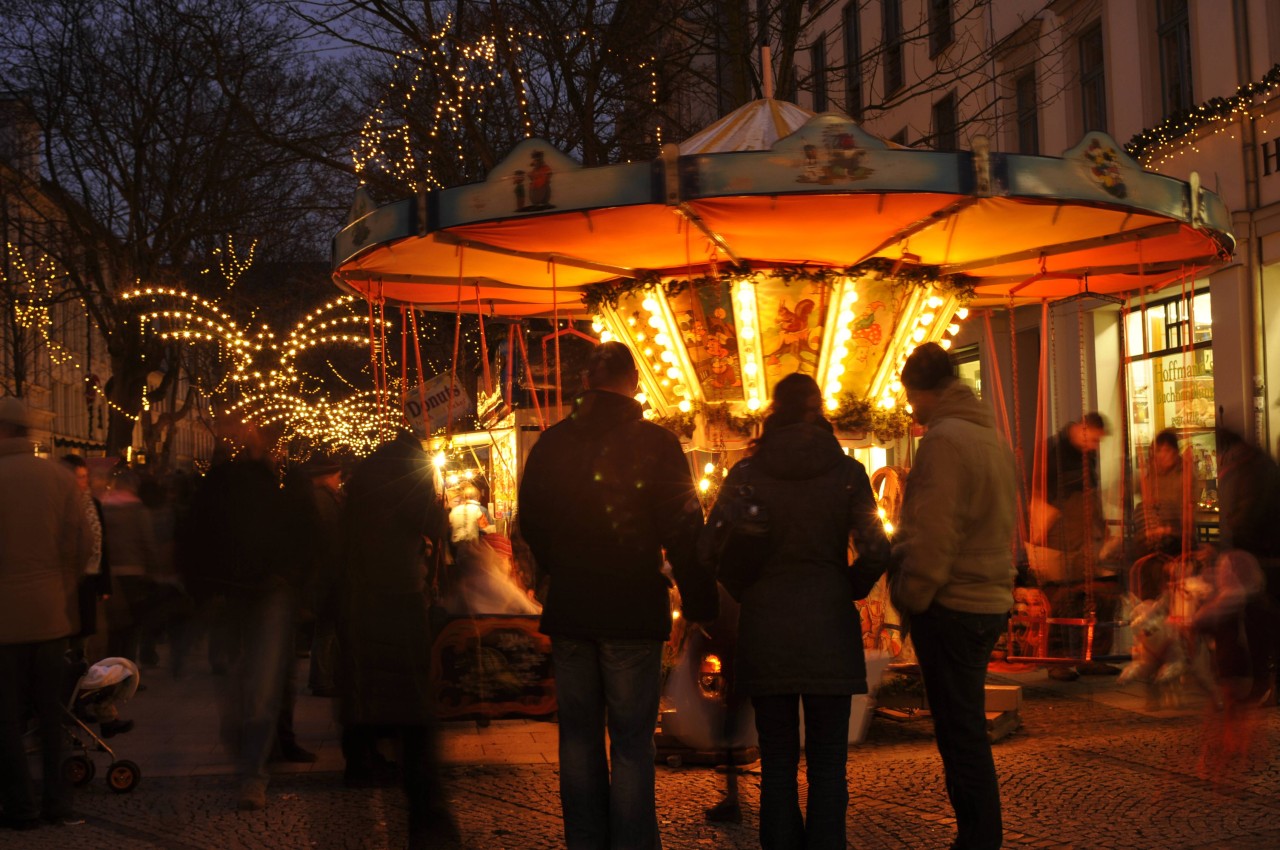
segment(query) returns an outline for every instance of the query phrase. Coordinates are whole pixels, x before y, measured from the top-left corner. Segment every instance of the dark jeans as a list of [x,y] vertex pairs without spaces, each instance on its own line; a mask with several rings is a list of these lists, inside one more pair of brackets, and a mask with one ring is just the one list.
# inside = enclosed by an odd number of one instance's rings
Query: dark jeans
[[[559,722],[560,787],[566,844],[569,850],[658,850],[661,846],[655,807],[655,731],[659,709],[662,642],[655,640],[585,640],[553,636],[552,643]],[[604,751],[606,723],[610,742],[609,759]]]
[[[847,846],[846,825],[848,794],[846,771],[851,695],[790,695],[753,696],[761,762],[760,843],[765,850],[842,850]],[[807,817],[800,812],[797,777],[800,748],[800,723],[799,708],[802,701],[804,711],[806,773],[809,787]]]
[[[33,820],[43,815],[52,818],[66,818],[72,815],[72,791],[61,770],[65,747],[65,738],[62,726],[67,640],[60,639],[33,643],[0,645],[0,800],[5,818],[15,821]],[[23,742],[29,708],[34,709],[38,722],[42,745],[43,790],[41,802],[38,807]]]
[[993,850],[1002,846],[1002,822],[998,781],[986,728],[984,687],[988,663],[997,638],[1005,629],[1007,614],[973,614],[948,609],[934,603],[925,613],[911,616],[911,632],[934,723],[938,749],[943,763],[946,789],[955,813],[959,833],[952,850]]
[[224,707],[223,733],[238,753],[239,771],[243,778],[269,778],[267,764],[277,737],[279,714],[294,653],[294,617],[296,602],[293,592],[287,587],[282,586],[264,590],[257,595],[231,598],[223,612],[225,620],[222,625],[244,649],[230,682],[228,698]]

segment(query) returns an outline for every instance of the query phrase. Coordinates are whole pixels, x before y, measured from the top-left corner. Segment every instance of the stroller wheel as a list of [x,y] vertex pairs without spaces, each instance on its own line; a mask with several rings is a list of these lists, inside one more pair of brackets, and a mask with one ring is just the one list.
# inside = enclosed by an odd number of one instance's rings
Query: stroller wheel
[[83,755],[74,755],[66,758],[62,764],[63,777],[74,787],[80,787],[89,783],[94,777],[96,769],[93,760]]
[[121,760],[112,763],[109,767],[106,779],[111,790],[117,793],[127,793],[133,790],[141,779],[141,770],[134,762],[127,760]]

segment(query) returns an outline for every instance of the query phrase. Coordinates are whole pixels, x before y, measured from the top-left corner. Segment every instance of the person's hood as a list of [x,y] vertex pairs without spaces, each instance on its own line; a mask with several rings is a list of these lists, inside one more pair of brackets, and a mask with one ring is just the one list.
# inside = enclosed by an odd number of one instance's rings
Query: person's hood
[[589,434],[597,434],[609,431],[623,422],[642,418],[642,407],[634,398],[617,393],[601,390],[587,390],[573,400],[574,408],[568,418],[574,429]]
[[994,428],[994,416],[991,408],[976,397],[970,386],[956,379],[942,393],[930,419],[930,425],[936,425],[945,419],[951,418],[969,421],[986,428]]
[[768,476],[782,480],[807,480],[824,474],[844,458],[843,450],[829,427],[806,423],[798,423],[772,429],[761,438],[753,458]]

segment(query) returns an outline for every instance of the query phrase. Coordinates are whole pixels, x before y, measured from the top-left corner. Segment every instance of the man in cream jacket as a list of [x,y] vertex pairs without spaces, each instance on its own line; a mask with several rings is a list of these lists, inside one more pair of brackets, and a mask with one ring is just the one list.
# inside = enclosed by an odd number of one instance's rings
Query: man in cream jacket
[[1005,625],[1012,602],[1016,478],[1012,453],[994,431],[992,412],[957,378],[945,350],[932,342],[914,349],[900,376],[916,420],[927,427],[908,478],[891,580],[891,598],[908,619],[933,718],[949,797],[955,811],[958,833],[952,850],[992,850],[1002,845],[1002,825],[998,783],[986,730],[984,710],[984,686],[989,657]]

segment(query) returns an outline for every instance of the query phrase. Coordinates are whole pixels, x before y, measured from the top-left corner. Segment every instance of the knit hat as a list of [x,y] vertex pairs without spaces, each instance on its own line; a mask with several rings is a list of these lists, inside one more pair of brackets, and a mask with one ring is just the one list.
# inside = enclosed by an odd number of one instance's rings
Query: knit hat
[[28,406],[21,400],[12,396],[6,396],[0,399],[0,424],[24,427],[30,427],[30,416]]

